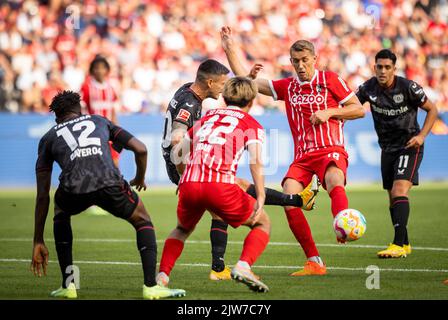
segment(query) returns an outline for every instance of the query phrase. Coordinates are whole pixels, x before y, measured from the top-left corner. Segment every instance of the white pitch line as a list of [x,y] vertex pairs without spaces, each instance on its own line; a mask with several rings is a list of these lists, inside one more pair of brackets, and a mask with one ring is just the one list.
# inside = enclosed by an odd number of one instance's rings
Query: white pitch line
[[[354,248],[382,249],[386,245],[363,245],[348,243],[344,245],[340,244],[318,243],[317,246],[322,247]],[[74,242],[88,242],[117,243],[133,243],[137,240],[133,239],[118,239],[82,238],[76,239],[75,237]],[[425,247],[413,246],[412,249],[414,250],[431,251],[448,251],[448,248],[429,247]],[[22,238],[0,238],[0,242],[32,242],[32,239]],[[269,246],[297,246],[300,245],[296,242],[269,242]],[[187,244],[210,244],[209,240],[206,241],[202,240],[187,240]],[[228,244],[242,245],[244,243],[241,241],[228,241]],[[47,242],[54,242],[54,239],[48,239]],[[158,243],[164,243],[164,240],[157,240]]]
[[[448,273],[448,270],[440,269],[441,270],[433,269],[410,269],[388,268],[380,268],[379,271],[392,272],[416,272],[439,273]],[[114,261],[75,261],[76,264],[90,264],[113,265],[141,265],[141,262]],[[253,267],[256,269],[295,269],[300,268],[297,266],[292,266],[270,265],[258,265]],[[326,267],[330,270],[355,271],[360,271],[365,272],[367,268],[357,267]],[[177,266],[192,267],[210,267],[210,264],[200,263],[181,263]],[[12,262],[29,263],[32,261],[28,259],[14,259],[0,258],[0,262]],[[53,260],[49,260],[49,263],[59,263]]]

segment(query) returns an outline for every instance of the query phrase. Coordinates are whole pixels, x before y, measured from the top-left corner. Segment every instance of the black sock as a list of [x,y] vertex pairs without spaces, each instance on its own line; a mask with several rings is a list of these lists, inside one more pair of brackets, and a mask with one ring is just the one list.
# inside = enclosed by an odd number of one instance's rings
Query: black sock
[[228,236],[227,231],[228,224],[222,221],[218,220],[212,220],[211,228],[210,233],[210,237],[212,248],[212,270],[219,272],[223,271],[225,267],[224,259],[224,255],[226,250],[227,240]]
[[[403,244],[405,245],[409,245],[409,242],[407,229],[406,227],[406,232]],[[394,219],[393,216],[393,212],[392,208],[389,208],[390,213],[392,220],[393,225],[395,225]]]
[[409,215],[410,210],[409,201],[407,197],[397,197],[392,199],[392,219],[394,226],[395,231],[395,235],[393,243],[402,247],[405,242],[407,233],[407,226]]
[[67,289],[68,282],[67,284],[68,277],[72,275],[73,269],[66,273],[68,267],[73,265],[72,250],[72,246],[73,238],[71,226],[70,215],[63,213],[58,213],[54,218],[54,223],[53,228],[55,244],[60,268],[62,275],[62,287]]
[[157,249],[156,238],[154,228],[152,222],[145,222],[136,226],[137,247],[139,251],[141,258],[142,265],[144,277],[144,283],[147,287],[151,287],[156,285],[155,275],[156,271],[157,257]]
[[[298,195],[291,195],[285,194],[276,190],[268,188],[265,188],[266,197],[265,204],[269,205],[288,206],[301,207],[303,204],[302,198]],[[246,192],[251,196],[256,199],[255,185],[251,184]]]

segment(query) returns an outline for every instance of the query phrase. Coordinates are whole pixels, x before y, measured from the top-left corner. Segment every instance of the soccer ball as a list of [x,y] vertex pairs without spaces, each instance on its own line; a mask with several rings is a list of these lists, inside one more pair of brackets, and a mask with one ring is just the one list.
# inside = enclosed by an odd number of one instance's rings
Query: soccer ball
[[353,209],[345,209],[338,213],[334,219],[333,228],[336,234],[337,238],[347,241],[353,241],[357,240],[363,236],[366,230],[366,222],[365,218],[362,213],[357,210]]

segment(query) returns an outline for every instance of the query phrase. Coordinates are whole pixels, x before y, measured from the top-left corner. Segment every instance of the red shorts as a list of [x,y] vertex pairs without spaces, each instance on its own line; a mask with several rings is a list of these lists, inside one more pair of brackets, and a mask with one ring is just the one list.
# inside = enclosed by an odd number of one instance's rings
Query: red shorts
[[177,210],[178,223],[187,230],[193,230],[206,210],[213,212],[234,228],[236,228],[248,220],[254,209],[255,199],[250,196],[245,192],[236,184],[219,183],[184,182],[179,187],[179,198]]
[[112,142],[110,140],[109,142],[110,150],[112,159],[115,160],[119,160],[120,154],[119,152],[115,150],[112,146]]
[[345,178],[348,165],[348,155],[345,150],[339,147],[331,147],[309,153],[296,160],[290,165],[289,169],[282,182],[282,187],[287,178],[293,179],[299,182],[304,186],[307,186],[310,182],[313,175],[316,173],[322,185],[326,190],[325,179],[325,174],[327,169],[330,164],[333,164],[343,171],[344,176]]

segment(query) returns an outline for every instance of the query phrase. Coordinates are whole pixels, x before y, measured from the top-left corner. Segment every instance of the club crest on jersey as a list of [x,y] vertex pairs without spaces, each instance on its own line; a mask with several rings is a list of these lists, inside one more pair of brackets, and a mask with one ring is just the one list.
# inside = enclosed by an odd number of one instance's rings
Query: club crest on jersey
[[181,120],[187,122],[189,119],[191,115],[191,113],[184,109],[181,109],[176,118],[177,120]]
[[317,93],[320,93],[322,90],[322,88],[319,83],[318,85],[317,83],[316,88]]
[[296,94],[291,97],[291,103],[295,105],[310,104],[320,104],[324,103],[324,99],[325,100],[323,96],[319,94],[318,95],[304,94],[300,94],[298,95]]
[[394,102],[396,103],[400,103],[404,101],[404,97],[403,94],[396,94],[398,95],[394,95],[393,98]]

